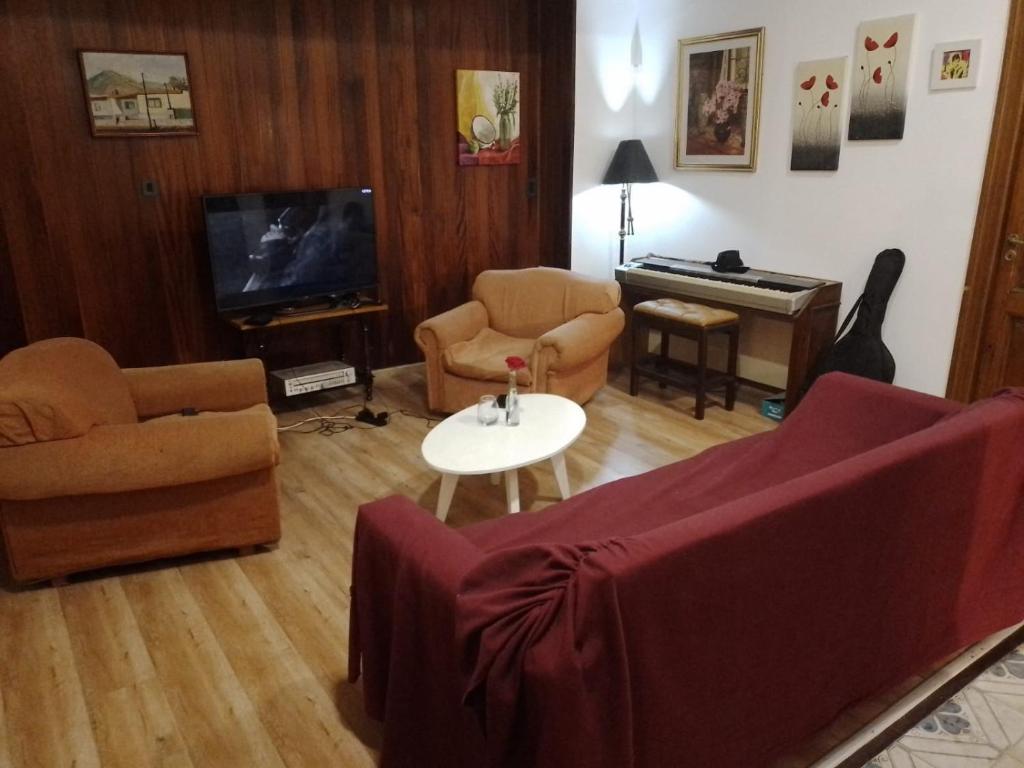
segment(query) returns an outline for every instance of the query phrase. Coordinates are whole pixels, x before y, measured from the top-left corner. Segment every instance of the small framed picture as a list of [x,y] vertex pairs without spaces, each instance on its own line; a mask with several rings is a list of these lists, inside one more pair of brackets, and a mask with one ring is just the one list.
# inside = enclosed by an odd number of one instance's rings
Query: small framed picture
[[184,53],[141,52],[135,51],[83,51],[79,52],[86,103],[92,135],[98,137],[195,135],[197,131],[187,59]]
[[930,86],[932,90],[976,88],[981,52],[981,39],[941,43],[934,48],[931,67]]

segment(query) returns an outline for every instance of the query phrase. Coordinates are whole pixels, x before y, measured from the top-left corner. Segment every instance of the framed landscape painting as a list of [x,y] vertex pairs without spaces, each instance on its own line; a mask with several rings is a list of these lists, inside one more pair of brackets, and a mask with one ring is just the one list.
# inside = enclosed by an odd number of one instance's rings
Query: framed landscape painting
[[186,54],[182,53],[158,53],[123,51],[80,51],[80,60],[86,101],[92,134],[97,137],[190,135],[197,133]]
[[755,170],[756,165],[764,38],[764,27],[736,32],[679,40],[675,165],[677,169]]

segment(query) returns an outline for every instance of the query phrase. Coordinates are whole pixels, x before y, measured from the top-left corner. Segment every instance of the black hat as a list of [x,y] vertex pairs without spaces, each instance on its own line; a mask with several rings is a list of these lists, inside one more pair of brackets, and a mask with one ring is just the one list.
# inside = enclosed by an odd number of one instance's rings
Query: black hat
[[738,250],[732,249],[719,252],[715,261],[710,263],[713,270],[722,273],[743,273],[748,271],[749,267],[744,266]]

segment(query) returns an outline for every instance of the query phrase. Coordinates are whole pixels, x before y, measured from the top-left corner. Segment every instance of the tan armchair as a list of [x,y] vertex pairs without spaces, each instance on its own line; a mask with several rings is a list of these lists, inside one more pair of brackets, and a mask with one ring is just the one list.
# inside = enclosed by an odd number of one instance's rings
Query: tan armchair
[[263,363],[251,360],[121,370],[103,349],[83,339],[59,338],[35,343],[0,359],[0,523],[10,574],[17,583],[62,578],[70,573],[105,566],[226,548],[246,548],[279,540],[280,528],[275,468],[279,457],[275,418],[267,406]]
[[471,301],[421,323],[415,330],[415,339],[426,358],[428,405],[431,410],[452,413],[476,402],[483,394],[498,394],[506,389],[508,376],[505,357],[520,356],[530,364],[516,376],[519,391],[559,394],[584,404],[606,383],[609,349],[624,327],[624,314],[619,307],[620,289],[617,282],[592,279],[566,270],[540,267],[520,270],[494,270],[482,272],[474,282]]

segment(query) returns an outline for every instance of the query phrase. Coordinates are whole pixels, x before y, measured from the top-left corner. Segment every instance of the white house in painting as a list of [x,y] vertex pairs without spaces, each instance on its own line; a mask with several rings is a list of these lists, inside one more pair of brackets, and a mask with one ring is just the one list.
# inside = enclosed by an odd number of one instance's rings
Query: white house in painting
[[190,91],[161,82],[140,82],[116,72],[105,70],[87,79],[91,114],[97,129],[104,130],[131,129],[131,130],[189,128],[194,124]]

